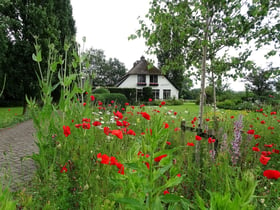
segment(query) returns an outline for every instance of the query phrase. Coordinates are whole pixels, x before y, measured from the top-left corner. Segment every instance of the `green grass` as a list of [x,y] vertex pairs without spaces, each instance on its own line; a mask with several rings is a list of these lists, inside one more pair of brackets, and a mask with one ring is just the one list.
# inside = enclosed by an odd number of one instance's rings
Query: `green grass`
[[0,110],[0,128],[12,127],[14,125],[24,121],[30,119],[28,113],[24,115],[22,115],[23,109],[23,107],[1,107]]

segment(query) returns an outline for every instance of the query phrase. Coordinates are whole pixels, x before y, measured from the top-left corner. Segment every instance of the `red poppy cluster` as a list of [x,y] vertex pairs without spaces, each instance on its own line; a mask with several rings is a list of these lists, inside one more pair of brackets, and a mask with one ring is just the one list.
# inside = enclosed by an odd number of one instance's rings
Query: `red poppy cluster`
[[117,161],[119,160],[115,159],[117,158],[112,156],[111,157],[105,154],[101,155],[103,154],[99,153],[97,155],[97,159],[100,160],[101,165],[102,164],[111,165],[113,165],[118,166],[116,167],[120,170],[117,172],[123,175],[124,175],[124,165]]

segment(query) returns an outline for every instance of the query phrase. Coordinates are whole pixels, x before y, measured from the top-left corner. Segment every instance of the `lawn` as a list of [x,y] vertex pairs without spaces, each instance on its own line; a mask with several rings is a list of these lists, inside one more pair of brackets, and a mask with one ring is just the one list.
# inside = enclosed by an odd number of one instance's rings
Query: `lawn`
[[24,121],[30,118],[28,114],[22,115],[23,109],[23,107],[1,107],[0,110],[0,129],[3,128],[10,127],[16,124]]

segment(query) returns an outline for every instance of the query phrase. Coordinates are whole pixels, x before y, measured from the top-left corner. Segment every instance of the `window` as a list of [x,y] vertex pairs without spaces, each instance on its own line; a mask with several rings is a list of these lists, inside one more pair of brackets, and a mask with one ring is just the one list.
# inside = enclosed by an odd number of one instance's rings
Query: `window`
[[146,84],[146,75],[137,75],[137,85],[140,86],[145,86]]
[[171,90],[163,90],[163,99],[170,99],[171,97]]
[[153,89],[152,91],[153,95],[153,99],[155,99],[155,100],[159,99],[159,92],[161,92],[157,89]]
[[158,86],[158,75],[150,75],[150,86]]

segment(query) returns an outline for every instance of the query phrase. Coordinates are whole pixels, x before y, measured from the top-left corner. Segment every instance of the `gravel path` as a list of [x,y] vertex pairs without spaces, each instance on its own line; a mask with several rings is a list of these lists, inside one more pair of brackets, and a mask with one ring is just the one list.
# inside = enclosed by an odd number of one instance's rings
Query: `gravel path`
[[16,190],[19,187],[24,187],[31,179],[34,174],[35,170],[35,165],[33,161],[34,160],[23,158],[39,151],[34,141],[33,135],[35,131],[32,120],[28,120],[15,126],[11,128],[0,129],[0,175],[1,179],[0,180],[5,186],[9,185],[12,190]]

